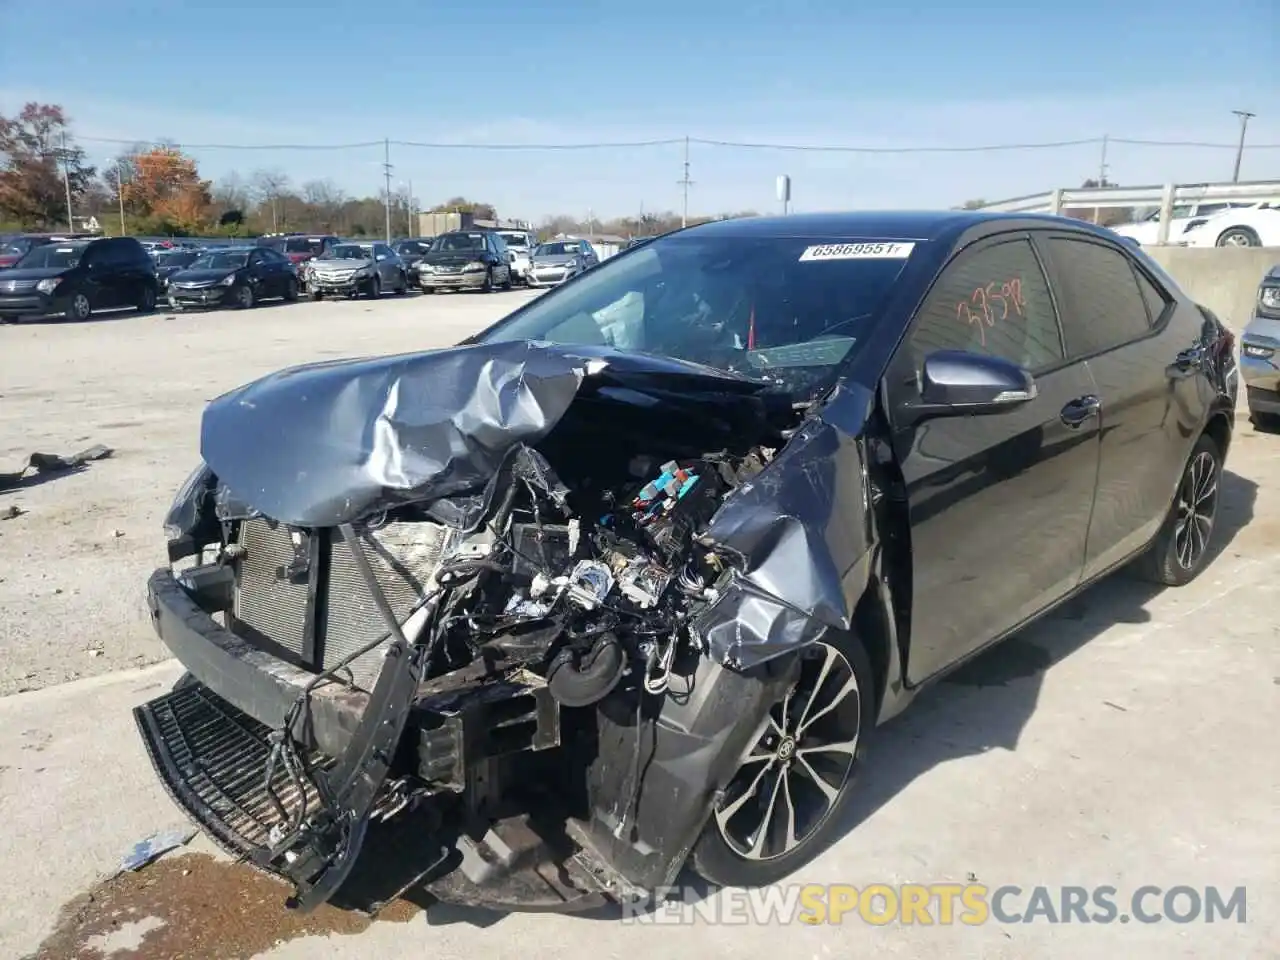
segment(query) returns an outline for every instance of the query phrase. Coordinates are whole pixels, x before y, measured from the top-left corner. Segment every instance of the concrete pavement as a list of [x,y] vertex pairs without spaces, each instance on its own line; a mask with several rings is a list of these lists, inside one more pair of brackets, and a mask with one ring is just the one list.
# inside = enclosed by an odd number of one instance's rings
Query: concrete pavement
[[130,706],[157,694],[178,675],[169,663],[0,699],[0,867],[12,880],[0,894],[0,956],[33,952],[64,917],[42,956],[103,956],[87,944],[132,946],[113,957],[219,957],[471,957],[497,954],[539,960],[601,960],[652,951],[669,957],[766,956],[779,960],[859,955],[996,958],[1118,956],[1134,959],[1274,957],[1280,938],[1280,777],[1274,744],[1280,689],[1275,613],[1280,607],[1277,494],[1244,476],[1274,475],[1276,444],[1242,424],[1222,518],[1225,548],[1204,577],[1183,590],[1158,592],[1118,577],[1100,585],[1047,621],[962,669],[877,734],[854,830],[795,879],[797,883],[979,882],[990,886],[1116,886],[1120,902],[1141,885],[1247,888],[1247,922],[1190,923],[870,925],[854,914],[835,925],[711,923],[708,904],[679,924],[514,914],[485,926],[455,912],[395,905],[391,920],[366,921],[331,910],[303,922],[283,912],[284,889],[242,867],[212,861],[203,839],[134,875],[94,888],[134,841],[181,819],[152,775],[130,719]]

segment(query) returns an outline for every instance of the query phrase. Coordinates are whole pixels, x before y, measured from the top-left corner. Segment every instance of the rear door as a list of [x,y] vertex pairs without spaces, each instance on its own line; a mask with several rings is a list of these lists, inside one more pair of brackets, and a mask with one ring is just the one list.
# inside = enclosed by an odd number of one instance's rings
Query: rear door
[[1190,448],[1204,419],[1204,401],[1198,367],[1179,361],[1181,354],[1195,348],[1200,324],[1175,321],[1176,305],[1171,295],[1118,245],[1077,234],[1046,234],[1039,240],[1061,294],[1063,326],[1069,357],[1087,363],[1100,396],[1101,452],[1097,497],[1087,543],[1085,577],[1092,577],[1125,559],[1150,541],[1163,521]]
[[[920,682],[1028,619],[1073,589],[1080,580],[1098,465],[1098,421],[1091,400],[1096,390],[1086,365],[1067,361],[1060,331],[1055,300],[1029,235],[1017,232],[978,242],[953,257],[930,289],[886,375],[896,457],[903,472],[909,505],[913,564],[913,613],[907,672],[910,683]],[[939,349],[957,349],[998,356],[1019,364],[1034,375],[1038,397],[1015,409],[989,416],[940,418],[912,424],[902,410],[919,396],[920,373],[925,357]]]
[[120,306],[122,302],[121,280],[119,266],[111,240],[101,240],[90,244],[86,249],[83,258],[85,292],[94,310]]

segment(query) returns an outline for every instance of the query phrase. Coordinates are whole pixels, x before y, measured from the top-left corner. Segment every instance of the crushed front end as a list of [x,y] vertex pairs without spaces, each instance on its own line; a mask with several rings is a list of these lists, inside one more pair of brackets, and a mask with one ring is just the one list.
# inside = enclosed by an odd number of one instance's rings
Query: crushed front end
[[[488,348],[473,355],[494,380],[476,392],[514,390],[500,441],[414,477],[412,493],[348,481],[341,496],[328,496],[323,481],[270,489],[224,452],[206,413],[203,465],[181,490],[166,522],[171,565],[152,574],[147,595],[157,633],[190,673],[176,689],[134,711],[150,756],[176,801],[228,850],[294,883],[293,905],[306,910],[332,898],[371,909],[418,883],[442,898],[508,909],[567,909],[672,883],[716,798],[791,676],[786,643],[802,643],[801,614],[745,582],[731,552],[708,542],[706,531],[727,497],[767,469],[796,414],[765,404],[740,382],[692,376],[673,391],[679,370],[594,376],[574,357],[562,382],[534,356],[509,378]],[[262,437],[252,420],[266,407],[261,395],[224,404],[229,433]],[[727,665],[756,634],[776,647],[765,662]],[[451,422],[482,438],[475,407],[459,403]],[[375,875],[371,896],[350,894],[357,874]],[[288,477],[292,453],[279,444],[269,448]],[[403,369],[390,376],[403,404],[410,381]],[[359,393],[348,374],[334,395]],[[298,386],[314,406],[325,390]]]

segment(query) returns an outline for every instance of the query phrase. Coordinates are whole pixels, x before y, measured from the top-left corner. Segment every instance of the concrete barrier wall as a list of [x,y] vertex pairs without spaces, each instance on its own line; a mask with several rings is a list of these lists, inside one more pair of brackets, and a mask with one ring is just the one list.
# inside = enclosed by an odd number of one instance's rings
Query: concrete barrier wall
[[1264,275],[1280,261],[1280,248],[1217,248],[1145,247],[1144,251],[1160,264],[1182,287],[1189,296],[1210,309],[1238,336],[1253,315],[1259,283]]

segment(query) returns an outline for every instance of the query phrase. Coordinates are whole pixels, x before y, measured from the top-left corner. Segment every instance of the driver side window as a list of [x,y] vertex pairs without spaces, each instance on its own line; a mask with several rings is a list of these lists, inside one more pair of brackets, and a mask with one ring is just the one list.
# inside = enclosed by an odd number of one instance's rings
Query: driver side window
[[1019,239],[961,253],[947,266],[927,296],[909,336],[916,370],[920,370],[925,357],[936,350],[961,350],[1003,358],[1034,372],[1063,361],[1064,355],[1057,319],[1047,281],[1029,240]]

